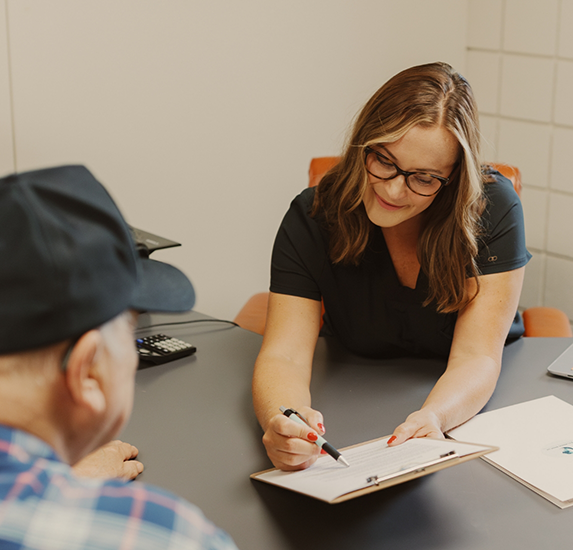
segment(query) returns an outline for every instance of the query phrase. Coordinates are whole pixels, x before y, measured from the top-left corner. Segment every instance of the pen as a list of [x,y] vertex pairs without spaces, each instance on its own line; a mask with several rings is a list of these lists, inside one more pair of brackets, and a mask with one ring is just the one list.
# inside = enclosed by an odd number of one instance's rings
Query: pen
[[[322,449],[338,462],[347,467],[351,466],[348,462],[337,449],[330,444],[322,437],[318,434],[318,439],[314,442],[318,447]],[[304,417],[294,409],[288,409],[281,406],[280,410],[285,416],[302,425],[310,426]]]

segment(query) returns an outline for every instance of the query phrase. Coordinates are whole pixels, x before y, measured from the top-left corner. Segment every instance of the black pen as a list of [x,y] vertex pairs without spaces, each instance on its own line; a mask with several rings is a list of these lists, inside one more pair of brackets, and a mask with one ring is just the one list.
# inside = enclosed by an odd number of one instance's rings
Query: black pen
[[[327,442],[324,438],[317,434],[318,439],[314,442],[318,447],[322,449],[338,462],[347,467],[351,466],[348,462],[337,449]],[[307,420],[299,413],[296,410],[280,406],[280,410],[283,414],[299,424],[310,427]]]

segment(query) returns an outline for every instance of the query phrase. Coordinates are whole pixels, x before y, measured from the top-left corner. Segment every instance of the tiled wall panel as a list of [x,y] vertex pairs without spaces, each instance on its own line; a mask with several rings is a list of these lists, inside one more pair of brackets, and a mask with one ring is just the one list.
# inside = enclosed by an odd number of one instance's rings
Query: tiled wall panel
[[559,61],[557,64],[557,75],[555,95],[554,123],[563,125],[573,126],[573,61]]
[[554,63],[552,59],[521,55],[503,55],[502,64],[500,114],[507,117],[543,122],[550,122],[552,118],[552,109],[554,74]]
[[566,128],[558,127],[554,129],[553,135],[551,165],[551,174],[550,185],[552,189],[572,193],[573,195],[573,128]]
[[573,262],[567,259],[548,255],[546,269],[546,279],[544,301],[544,305],[558,308],[564,311],[570,319],[573,319],[573,295],[571,289],[573,278]]
[[559,36],[558,55],[561,57],[573,58],[573,0],[561,0],[561,6]]
[[518,166],[521,172],[523,183],[539,187],[548,187],[548,171],[550,162],[551,128],[550,124],[542,124],[510,119],[499,120],[498,151],[499,158],[504,162]]
[[477,101],[480,106],[481,112],[494,114],[498,112],[499,92],[499,71],[500,55],[494,52],[480,51],[469,51],[468,54],[466,75],[472,85],[473,90]]
[[522,201],[525,215],[527,244],[534,256],[527,268],[520,304],[522,308],[540,305],[562,308],[573,321],[573,0],[469,0],[468,78],[476,91],[482,126],[484,158],[516,165],[521,169],[523,181]]
[[558,193],[551,193],[549,203],[549,219],[547,233],[547,251],[568,257],[573,259],[573,195],[569,195]]
[[555,54],[557,39],[559,0],[506,0],[503,34],[503,47],[505,51],[551,56]]
[[501,46],[502,27],[503,15],[503,0],[480,0],[470,2],[469,11],[468,46],[473,48],[499,50]]
[[528,247],[540,250],[544,250],[546,241],[547,215],[548,192],[531,187],[524,187],[521,196],[524,213],[526,233],[526,238]]
[[525,309],[531,307],[537,307],[543,305],[543,275],[545,270],[546,258],[545,254],[541,253],[534,253],[532,258],[526,266],[525,277],[520,302],[520,306]]

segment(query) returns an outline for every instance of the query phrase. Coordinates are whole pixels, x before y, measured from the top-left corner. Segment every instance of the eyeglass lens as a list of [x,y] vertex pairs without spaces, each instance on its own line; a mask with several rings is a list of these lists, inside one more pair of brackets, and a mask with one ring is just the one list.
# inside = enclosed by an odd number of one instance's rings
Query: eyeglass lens
[[[396,177],[400,174],[407,175],[391,161],[386,157],[380,153],[371,149],[367,149],[366,166],[369,173],[375,177],[385,180],[389,180]],[[442,182],[437,177],[426,173],[417,172],[409,173],[406,177],[406,182],[408,186],[414,193],[425,196],[430,196],[436,193],[442,187]]]

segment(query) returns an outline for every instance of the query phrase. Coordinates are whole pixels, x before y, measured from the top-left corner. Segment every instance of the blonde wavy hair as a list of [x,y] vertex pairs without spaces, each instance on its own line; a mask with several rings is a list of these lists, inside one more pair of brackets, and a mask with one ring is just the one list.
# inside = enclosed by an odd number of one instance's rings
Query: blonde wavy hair
[[[469,83],[447,63],[436,62],[407,69],[394,76],[375,93],[356,118],[348,143],[339,163],[325,175],[317,187],[312,214],[327,226],[330,237],[330,256],[333,263],[358,264],[367,244],[373,225],[368,218],[362,200],[369,183],[364,160],[364,148],[370,145],[396,142],[416,125],[427,127],[440,126],[450,131],[458,141],[460,150],[458,162],[450,183],[441,189],[430,206],[423,213],[423,222],[417,249],[418,258],[422,269],[429,279],[429,294],[423,305],[435,302],[438,311],[446,313],[458,311],[467,305],[479,291],[478,270],[475,260],[478,252],[478,237],[481,231],[480,216],[484,208],[483,185],[488,180],[482,171],[479,153],[480,138],[477,106]],[[475,294],[469,295],[466,284],[467,277],[473,277],[477,285]]]

